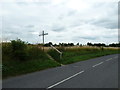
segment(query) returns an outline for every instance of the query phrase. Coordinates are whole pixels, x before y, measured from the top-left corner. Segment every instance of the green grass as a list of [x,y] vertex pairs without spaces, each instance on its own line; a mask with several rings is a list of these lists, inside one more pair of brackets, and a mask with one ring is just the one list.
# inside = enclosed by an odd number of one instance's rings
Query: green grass
[[44,60],[46,59],[42,60],[43,61],[39,60],[29,60],[24,62],[18,61],[14,61],[14,60],[9,62],[9,61],[3,63],[3,72],[2,75],[3,73],[3,78],[10,77],[10,76],[14,76],[23,74],[37,71],[49,68],[53,67],[60,66],[59,64],[49,59]]
[[99,48],[71,48],[73,49],[68,49],[64,50],[62,59],[60,61],[59,56],[60,55],[53,53],[56,51],[49,51],[50,55],[54,58],[60,63],[65,64],[69,64],[80,61],[87,60],[93,58],[102,56],[107,55],[120,53],[118,51],[118,49],[106,49],[102,50]]
[[[26,44],[25,43],[25,48],[22,47],[23,45],[22,46],[20,41],[18,46],[18,44],[14,44],[16,45],[13,47],[14,46],[10,43],[6,43],[2,45],[2,77],[5,78],[13,76],[15,76],[28,73],[37,71],[53,67],[60,66],[60,64],[58,64],[58,63],[54,61],[49,59],[45,52],[41,51],[43,50],[35,46],[30,46]],[[13,48],[16,47],[18,48],[15,49]],[[24,44],[23,42],[22,44]],[[19,48],[20,47],[22,48]]]

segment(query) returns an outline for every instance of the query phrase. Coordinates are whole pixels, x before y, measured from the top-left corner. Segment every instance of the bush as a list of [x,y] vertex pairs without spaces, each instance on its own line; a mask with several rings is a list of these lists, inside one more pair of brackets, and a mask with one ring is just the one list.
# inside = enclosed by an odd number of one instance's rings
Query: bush
[[11,43],[2,43],[2,60],[10,60],[12,57],[12,52]]
[[15,57],[20,60],[26,60],[28,55],[27,49],[27,45],[24,43],[26,42],[24,42],[19,39],[15,40],[12,40],[11,43],[12,48],[12,52],[14,56]]

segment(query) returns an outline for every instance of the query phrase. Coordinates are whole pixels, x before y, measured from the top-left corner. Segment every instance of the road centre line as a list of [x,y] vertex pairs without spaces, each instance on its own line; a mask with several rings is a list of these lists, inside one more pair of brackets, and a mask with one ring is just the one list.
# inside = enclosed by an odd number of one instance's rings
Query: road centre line
[[94,65],[91,67],[95,67],[103,63],[104,62],[100,62],[100,63]]
[[48,89],[52,88],[68,80],[84,72],[84,71],[85,70],[81,71],[67,78],[62,80],[62,81],[57,82],[57,83],[52,85],[46,88]]

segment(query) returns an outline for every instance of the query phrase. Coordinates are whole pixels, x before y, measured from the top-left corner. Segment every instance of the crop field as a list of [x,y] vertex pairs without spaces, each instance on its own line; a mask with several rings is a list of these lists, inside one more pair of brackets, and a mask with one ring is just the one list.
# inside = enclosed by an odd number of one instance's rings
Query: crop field
[[48,51],[48,52],[54,59],[63,64],[68,64],[80,61],[87,60],[88,59],[102,56],[107,55],[119,53],[119,48],[102,48],[98,47],[100,48],[96,47],[66,47],[68,48],[60,47],[62,48],[58,48],[62,53],[63,51],[62,59],[60,59],[60,55],[54,50],[53,49],[49,50]]

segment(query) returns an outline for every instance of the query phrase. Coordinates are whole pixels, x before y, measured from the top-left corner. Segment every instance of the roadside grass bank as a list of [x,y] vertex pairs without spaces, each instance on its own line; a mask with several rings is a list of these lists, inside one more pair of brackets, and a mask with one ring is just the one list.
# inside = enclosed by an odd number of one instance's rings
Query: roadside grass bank
[[12,43],[3,43],[2,46],[2,77],[3,79],[8,77],[20,75],[28,73],[37,71],[49,68],[60,66],[60,64],[50,59],[47,55],[42,49],[37,47],[38,46],[31,46],[20,40],[14,40],[12,41],[10,42]]
[[63,51],[62,59],[60,59],[60,57],[58,53],[54,50],[52,50],[52,49],[47,52],[56,60],[60,63],[65,64],[69,64],[85,60],[88,60],[89,59],[98,57],[112,54],[116,54],[120,53],[119,50],[119,49],[104,48],[91,48],[93,47],[87,48],[89,47],[85,48],[80,47],[82,48],[67,48],[61,47],[63,48],[58,48],[62,53]]
[[39,59],[35,60],[31,60],[23,62],[19,61],[15,61],[13,60],[9,62],[10,61],[6,62],[3,62],[3,66],[2,71],[3,71],[2,75],[3,79],[8,77],[21,75],[24,74],[28,73],[42,70],[54,67],[60,66],[61,65],[51,60],[46,58],[46,59],[43,60]]

